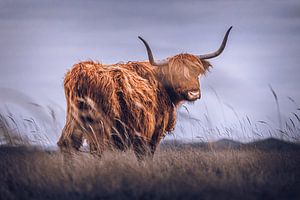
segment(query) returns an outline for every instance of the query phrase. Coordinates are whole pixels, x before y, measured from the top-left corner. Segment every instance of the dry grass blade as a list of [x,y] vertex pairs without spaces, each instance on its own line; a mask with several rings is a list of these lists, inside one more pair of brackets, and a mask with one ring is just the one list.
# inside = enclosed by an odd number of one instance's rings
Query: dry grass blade
[[276,93],[272,87],[270,84],[269,87],[277,103],[278,99],[277,94]]
[[296,102],[292,97],[288,96],[288,99],[295,104],[296,104]]
[[250,126],[252,125],[249,117],[246,115],[246,118]]
[[182,105],[182,107],[186,110],[189,115],[190,115],[190,113],[187,107],[188,106]]
[[56,117],[54,109],[49,106],[47,106],[48,108],[53,121],[55,122],[56,121]]
[[263,124],[267,124],[267,122],[260,120],[258,122]]
[[274,97],[277,109],[278,116],[279,128],[281,131],[282,129],[282,122],[280,109],[279,104],[278,97],[275,91],[270,84],[269,87]]
[[293,111],[293,115],[297,118],[298,122],[300,122],[300,120],[299,116],[295,113]]
[[292,119],[290,117],[289,119],[290,121],[293,126],[294,130],[296,127]]
[[32,102],[27,103],[33,106],[41,108],[42,106],[40,104]]

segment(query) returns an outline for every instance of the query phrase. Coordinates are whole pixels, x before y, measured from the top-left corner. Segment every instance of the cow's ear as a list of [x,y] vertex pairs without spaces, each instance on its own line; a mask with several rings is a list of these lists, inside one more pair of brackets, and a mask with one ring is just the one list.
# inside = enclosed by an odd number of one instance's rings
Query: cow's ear
[[201,60],[201,62],[205,71],[203,72],[205,73],[209,71],[211,69],[209,68],[213,66],[210,64],[211,63],[205,60]]

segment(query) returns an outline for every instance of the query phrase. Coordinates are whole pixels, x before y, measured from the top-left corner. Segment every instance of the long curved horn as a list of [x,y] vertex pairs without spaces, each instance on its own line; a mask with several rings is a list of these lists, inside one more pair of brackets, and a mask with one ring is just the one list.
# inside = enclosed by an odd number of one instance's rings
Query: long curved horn
[[223,51],[226,45],[228,37],[229,34],[231,29],[232,29],[232,25],[227,31],[225,35],[221,45],[218,50],[212,53],[201,55],[196,56],[200,59],[208,59],[216,57],[220,55]]
[[138,36],[138,37],[144,44],[146,48],[148,56],[149,61],[151,65],[156,66],[163,66],[167,64],[169,62],[166,60],[156,61],[154,60],[152,52],[150,46],[148,44],[142,37]]

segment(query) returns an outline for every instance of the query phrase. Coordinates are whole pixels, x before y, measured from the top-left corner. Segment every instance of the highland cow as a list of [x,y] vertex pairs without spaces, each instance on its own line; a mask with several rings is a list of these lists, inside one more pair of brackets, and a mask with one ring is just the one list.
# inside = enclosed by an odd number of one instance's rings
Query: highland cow
[[226,33],[219,49],[215,52],[209,54],[201,55],[181,54],[159,61],[154,60],[151,49],[146,41],[140,37],[139,38],[144,44],[147,51],[149,62],[133,62],[113,64],[102,64],[91,61],[81,62],[74,65],[72,69],[67,72],[64,81],[64,86],[67,105],[67,112],[66,123],[59,140],[58,144],[61,149],[74,149],[78,150],[82,145],[85,138],[90,146],[90,151],[101,155],[104,150],[109,148],[125,150],[132,147],[139,160],[147,155],[153,155],[157,146],[166,135],[174,129],[176,120],[176,109],[184,101],[194,101],[200,98],[200,86],[199,77],[207,72],[211,65],[206,59],[214,58],[221,54],[225,47],[229,33],[232,27],[230,27]]

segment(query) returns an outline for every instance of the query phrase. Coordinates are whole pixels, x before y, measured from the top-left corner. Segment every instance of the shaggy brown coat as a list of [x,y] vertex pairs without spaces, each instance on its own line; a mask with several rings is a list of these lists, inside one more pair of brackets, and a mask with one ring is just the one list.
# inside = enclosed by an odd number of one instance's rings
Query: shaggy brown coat
[[67,72],[64,81],[64,86],[67,103],[67,114],[66,123],[58,143],[59,147],[79,149],[82,144],[83,139],[87,139],[90,146],[91,152],[102,153],[104,149],[112,147],[124,150],[132,145],[138,159],[146,154],[153,154],[157,145],[166,134],[174,129],[176,118],[176,109],[180,102],[187,100],[186,93],[189,91],[200,91],[199,75],[204,74],[210,66],[208,62],[190,54],[180,54],[168,59],[168,65],[161,67],[152,66],[149,62],[129,62],[125,64],[118,64],[106,65],[90,61],[82,62],[75,64],[71,70]]

